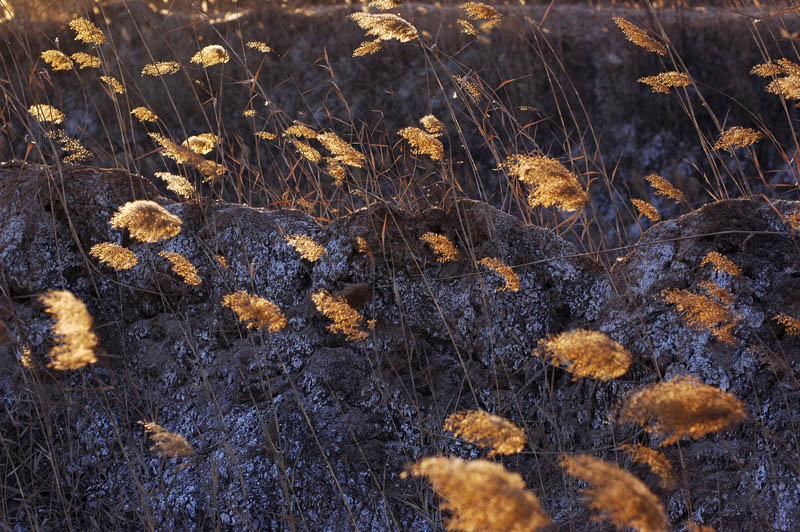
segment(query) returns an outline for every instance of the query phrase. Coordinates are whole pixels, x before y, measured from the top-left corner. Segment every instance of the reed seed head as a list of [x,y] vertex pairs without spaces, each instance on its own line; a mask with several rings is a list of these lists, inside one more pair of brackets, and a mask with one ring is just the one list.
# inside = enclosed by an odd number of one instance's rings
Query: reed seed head
[[315,262],[325,255],[325,251],[324,247],[315,242],[311,237],[301,234],[294,234],[286,237],[286,241],[290,245],[300,254],[302,258],[311,262]]
[[664,509],[659,500],[644,483],[628,472],[615,465],[592,456],[583,454],[574,456],[562,455],[560,461],[562,466],[568,474],[584,481],[588,485],[583,491],[586,504],[598,513],[598,518],[611,521],[618,529],[630,527],[640,532],[666,532],[669,526]]
[[684,194],[661,176],[653,173],[644,177],[656,191],[658,195],[666,196],[676,201],[683,201],[685,198]]
[[671,464],[665,455],[661,452],[637,443],[633,445],[624,444],[620,445],[619,449],[629,455],[634,462],[647,465],[652,472],[659,477],[662,488],[667,489],[676,489],[679,484],[679,480]]
[[661,217],[656,208],[650,203],[643,200],[637,199],[631,199],[631,201],[640,213],[640,214],[645,216],[652,221],[657,222],[661,220]]
[[501,23],[503,18],[501,14],[493,7],[484,3],[475,1],[470,1],[459,5],[459,8],[465,12],[470,19],[477,20],[481,20],[485,21],[481,26],[482,30],[486,31]]
[[86,18],[80,17],[72,20],[69,24],[70,28],[76,32],[76,40],[82,41],[91,44],[101,45],[105,43],[106,39],[103,33],[99,28]]
[[138,257],[131,251],[119,245],[108,242],[93,245],[90,251],[90,255],[96,258],[101,262],[118,271],[130,269],[138,264]]
[[45,296],[40,297],[40,301],[45,305],[45,312],[54,316],[56,321],[52,326],[52,330],[55,336],[55,343],[50,352],[51,361],[47,366],[56,370],[69,370],[78,369],[98,361],[94,351],[99,341],[92,331],[92,318],[83,302],[71,292],[66,290],[48,291]]
[[353,57],[358,57],[372,54],[376,53],[382,49],[383,45],[383,41],[379,38],[371,41],[364,41],[355,49],[353,53]]
[[558,160],[541,155],[534,156],[517,154],[510,157],[502,166],[506,167],[510,175],[517,178],[523,183],[532,187],[529,193],[528,202],[531,207],[542,206],[546,207],[555,206],[561,210],[570,211],[580,210],[586,207],[590,201],[588,195],[584,190],[575,174],[562,165]]
[[734,148],[740,148],[748,146],[758,141],[763,138],[763,134],[753,129],[735,126],[721,132],[720,137],[712,147],[716,150],[724,150]]
[[152,441],[153,444],[150,450],[156,452],[161,456],[167,458],[181,458],[190,457],[195,454],[195,450],[184,437],[176,433],[170,432],[163,427],[153,422],[147,422],[139,421],[138,423],[142,425]]
[[315,305],[317,310],[325,316],[334,321],[327,327],[331,332],[344,334],[348,341],[361,341],[366,339],[370,335],[361,328],[364,318],[360,313],[349,305],[343,297],[334,297],[326,290],[322,290],[312,294],[311,298]]
[[146,107],[141,107],[141,106],[133,109],[130,114],[134,116],[141,122],[155,122],[158,120],[158,116]]
[[325,132],[317,134],[316,139],[329,151],[333,154],[333,158],[339,163],[345,165],[358,168],[362,168],[365,160],[365,156],[354,148],[348,143],[342,139],[334,132]]
[[185,257],[178,252],[162,251],[158,255],[169,260],[172,265],[172,271],[176,274],[181,277],[184,283],[195,286],[200,285],[202,281],[199,276],[198,271],[194,265]]
[[407,127],[398,131],[398,134],[407,140],[412,148],[412,153],[420,155],[428,155],[434,160],[441,161],[444,156],[444,145],[435,136],[417,127]]
[[110,222],[113,228],[127,228],[133,238],[143,242],[156,242],[174,237],[180,232],[182,223],[180,218],[170,213],[160,205],[150,200],[136,200],[122,205],[111,218]]
[[784,313],[781,313],[773,317],[776,322],[784,326],[786,333],[790,336],[796,337],[800,336],[800,319],[795,318],[788,315]]
[[45,104],[38,104],[30,107],[28,111],[34,118],[40,122],[51,122],[55,124],[61,124],[66,116],[58,109],[52,106]]
[[734,313],[731,308],[733,297],[721,287],[709,281],[700,286],[713,297],[710,297],[680,289],[668,289],[661,292],[660,298],[667,303],[675,305],[678,312],[682,313],[683,320],[691,327],[697,330],[708,330],[720,341],[734,345],[736,341],[732,334],[732,330],[740,323],[741,317]]
[[633,43],[650,51],[660,55],[664,55],[668,52],[665,45],[649,35],[647,31],[620,17],[613,17],[615,23],[620,29],[628,40]]
[[487,457],[491,458],[496,455],[510,455],[522,452],[527,442],[523,429],[506,419],[481,410],[456,412],[445,419],[443,429],[450,432],[482,448],[492,448]]
[[404,19],[394,14],[377,14],[360,12],[351,14],[349,18],[358,24],[362,29],[366,30],[366,34],[374,37],[383,41],[395,39],[401,42],[408,42],[418,37],[418,32],[416,28]]
[[239,320],[245,323],[247,328],[258,329],[267,328],[268,332],[273,333],[281,330],[286,326],[287,321],[280,309],[276,304],[264,298],[249,294],[243,290],[224,296],[222,305],[231,309],[236,315]]
[[144,75],[157,77],[158,76],[175,74],[180,68],[180,64],[175,61],[160,61],[162,62],[149,63],[144,66],[141,74]]
[[211,133],[203,133],[198,135],[190,136],[187,140],[182,143],[182,146],[186,147],[195,153],[202,155],[206,155],[214,149],[216,145],[221,144],[222,138]]
[[194,63],[200,64],[204,67],[208,67],[223,63],[227,63],[230,59],[229,55],[223,46],[217,44],[205,46],[189,60]]
[[42,52],[41,55],[42,59],[55,71],[68,70],[72,69],[73,65],[72,60],[65,54],[58,50],[53,49]]
[[69,57],[78,64],[80,69],[89,68],[98,68],[101,66],[101,62],[100,58],[93,55],[88,54],[84,52],[76,52]]
[[429,244],[437,256],[437,262],[447,262],[457,260],[458,256],[458,250],[450,240],[445,235],[429,232],[425,232],[419,239]]
[[724,271],[732,276],[738,276],[742,274],[742,270],[729,258],[717,252],[710,252],[701,260],[700,267],[711,264],[714,268],[715,272]]
[[669,94],[669,88],[674,87],[689,86],[692,82],[691,78],[685,73],[674,71],[670,71],[651,76],[643,77],[637,80],[638,82],[650,85],[653,93],[654,92]]
[[99,79],[108,85],[114,93],[119,94],[124,94],[126,91],[122,84],[113,76],[100,76]]
[[191,198],[196,192],[195,188],[185,177],[167,172],[156,172],[154,175],[164,181],[167,185],[167,189],[176,194],[186,199]]
[[441,508],[451,513],[451,517],[445,522],[446,530],[468,532],[534,532],[550,524],[550,520],[543,510],[536,496],[526,488],[523,478],[519,474],[508,471],[501,464],[485,460],[464,461],[458,458],[427,457],[410,466],[408,472],[415,477],[425,476],[441,500]]
[[479,264],[489,268],[502,277],[505,282],[503,286],[496,289],[495,291],[505,291],[518,292],[520,288],[520,282],[519,278],[512,268],[506,265],[498,258],[486,257],[478,261]]
[[444,135],[446,131],[444,124],[437,118],[434,115],[430,114],[425,116],[420,119],[420,123],[428,133],[434,136],[438,137]]
[[574,379],[589,377],[605,381],[622,376],[626,373],[632,361],[632,355],[621,345],[602,332],[578,329],[558,334],[539,341],[540,350],[534,350],[534,356],[548,356],[554,364],[566,366],[566,370],[572,374]]
[[257,41],[251,41],[246,43],[246,47],[247,46],[260,52],[264,53],[268,53],[272,51],[271,47],[270,47],[263,42]]
[[694,376],[680,376],[668,381],[658,382],[639,389],[629,395],[622,406],[618,419],[620,423],[633,422],[643,427],[649,432],[664,437],[661,446],[672,444],[685,437],[697,439],[731,426],[745,419],[747,415],[745,405],[733,395],[713,386],[706,385]]

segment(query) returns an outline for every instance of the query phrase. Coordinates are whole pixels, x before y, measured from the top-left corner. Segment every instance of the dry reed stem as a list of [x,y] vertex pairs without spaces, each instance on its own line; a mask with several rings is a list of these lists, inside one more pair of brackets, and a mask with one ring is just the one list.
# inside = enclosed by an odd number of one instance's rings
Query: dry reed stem
[[540,348],[532,353],[537,356],[548,356],[555,365],[566,365],[565,369],[573,375],[573,380],[585,377],[590,377],[605,381],[622,376],[626,373],[632,361],[632,355],[621,345],[610,338],[602,332],[578,329],[558,334],[539,341]]
[[176,433],[172,433],[156,423],[139,421],[138,423],[142,425],[152,441],[153,445],[150,450],[156,452],[161,456],[167,458],[181,458],[190,457],[195,454],[195,450],[184,437]]
[[125,204],[119,208],[109,221],[113,228],[127,228],[132,237],[143,242],[156,242],[174,237],[180,232],[182,224],[180,218],[170,213],[160,205],[150,200],[136,200]]
[[108,242],[93,245],[90,251],[90,255],[96,258],[101,262],[118,271],[130,269],[138,264],[138,257],[131,251],[119,245]]
[[715,387],[704,384],[694,376],[680,376],[668,381],[655,383],[639,389],[629,395],[622,406],[618,419],[620,423],[633,422],[642,426],[649,432],[664,437],[659,445],[663,446],[672,444],[685,437],[697,439],[736,424],[747,417],[745,405],[733,395]]
[[631,527],[640,532],[666,532],[669,525],[662,504],[646,485],[633,475],[615,465],[586,454],[573,456],[561,455],[560,463],[569,475],[579,478],[588,484],[583,493],[587,505],[598,513],[598,518],[611,521],[617,528]]
[[98,343],[98,339],[92,331],[92,318],[83,302],[71,292],[66,290],[49,291],[39,299],[46,307],[44,311],[54,316],[56,321],[52,326],[52,330],[55,336],[55,342],[50,352],[51,361],[47,366],[56,370],[69,370],[78,369],[98,361],[94,351]]
[[158,255],[169,260],[172,265],[172,271],[177,275],[181,277],[184,283],[195,286],[199,286],[202,282],[199,276],[198,271],[194,265],[185,257],[179,253],[167,251],[161,251]]
[[458,256],[458,250],[450,240],[444,235],[429,232],[425,232],[419,239],[429,244],[434,252],[437,256],[437,262],[447,262],[457,260]]
[[652,472],[659,477],[662,488],[671,490],[677,488],[679,484],[679,480],[671,464],[665,455],[661,452],[637,443],[633,445],[624,444],[620,445],[619,449],[629,455],[634,462],[647,465]]
[[444,431],[454,432],[455,436],[460,437],[479,447],[493,449],[486,455],[490,458],[496,455],[509,455],[522,452],[527,442],[523,429],[506,419],[481,410],[465,411],[454,413],[445,419],[443,427]]
[[468,532],[533,532],[551,523],[535,495],[527,489],[520,474],[508,471],[500,464],[485,460],[464,461],[458,458],[427,457],[410,466],[409,471],[414,477],[425,476],[441,499],[441,509],[451,512],[451,517],[445,522],[446,530]]
[[256,329],[267,327],[268,332],[273,333],[281,330],[286,326],[287,321],[280,309],[276,304],[264,298],[249,294],[243,290],[224,296],[222,305],[231,309],[236,315],[239,320],[245,323],[247,328]]

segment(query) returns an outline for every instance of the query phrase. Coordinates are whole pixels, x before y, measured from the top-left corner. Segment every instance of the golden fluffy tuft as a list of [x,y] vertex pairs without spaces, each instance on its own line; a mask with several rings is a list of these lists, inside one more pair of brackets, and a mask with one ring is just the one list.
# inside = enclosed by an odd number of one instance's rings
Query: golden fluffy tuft
[[445,235],[429,232],[425,232],[419,239],[429,244],[437,256],[437,262],[447,262],[456,260],[458,257],[458,250],[450,240]]
[[131,251],[119,245],[108,242],[93,245],[89,254],[97,259],[101,262],[118,271],[130,269],[138,264],[138,257]]
[[58,109],[52,106],[45,104],[38,104],[30,107],[28,111],[34,118],[40,122],[51,122],[55,124],[61,124],[66,116]]
[[145,431],[153,442],[153,444],[150,450],[156,452],[161,456],[167,458],[184,458],[194,456],[195,450],[184,437],[178,434],[170,432],[161,426],[153,422],[147,422],[139,421],[138,423],[143,426]]
[[243,290],[224,296],[222,305],[231,309],[236,315],[239,320],[245,323],[247,328],[256,329],[263,329],[265,326],[270,333],[281,331],[286,325],[287,321],[280,309],[276,304],[264,298],[249,294]]
[[160,205],[150,200],[136,200],[122,205],[111,218],[110,222],[113,228],[127,228],[133,238],[143,242],[156,242],[174,237],[180,232],[182,224],[180,218],[170,213]]
[[683,320],[690,326],[698,330],[708,330],[720,341],[730,344],[735,344],[735,339],[732,334],[733,329],[740,323],[741,317],[732,311],[733,296],[725,289],[710,281],[706,281],[698,285],[712,297],[710,297],[681,289],[668,289],[661,292],[660,298],[667,303],[675,305],[678,312],[682,313]]
[[539,341],[540,348],[532,353],[537,356],[548,356],[554,364],[565,365],[565,369],[573,375],[573,379],[589,377],[605,381],[622,376],[626,373],[632,361],[632,356],[624,347],[601,332],[579,329],[561,333]]
[[134,116],[141,122],[155,122],[159,119],[158,116],[149,109],[145,107],[140,106],[133,109],[130,114]]
[[91,44],[101,45],[105,43],[106,39],[103,33],[99,28],[86,18],[80,17],[70,21],[69,25],[72,30],[76,32],[76,40],[77,40]]
[[620,445],[619,449],[629,455],[634,462],[647,465],[652,472],[659,477],[662,488],[671,490],[677,488],[679,484],[678,478],[671,464],[665,455],[661,452],[637,443],[633,445],[624,444]]
[[200,285],[202,282],[199,276],[197,268],[185,257],[179,253],[167,251],[161,251],[158,255],[169,260],[172,265],[172,269],[175,274],[181,277],[184,283],[195,286]]
[[344,334],[348,341],[361,341],[366,339],[370,335],[361,328],[364,318],[360,313],[349,305],[342,296],[334,297],[326,290],[322,290],[312,294],[311,298],[319,312],[334,322],[327,327],[331,332]]
[[69,57],[78,64],[80,69],[89,68],[99,68],[101,65],[101,59],[93,55],[88,54],[84,52],[76,52]]
[[441,161],[444,156],[444,146],[435,136],[417,127],[407,127],[398,131],[398,134],[407,140],[412,148],[412,153],[417,154],[428,155],[434,160]]
[[668,52],[666,46],[662,43],[649,35],[647,31],[620,17],[613,17],[615,23],[624,34],[628,41],[659,55],[664,55]]
[[167,172],[156,172],[154,175],[164,181],[167,185],[167,189],[176,194],[186,199],[191,198],[196,192],[195,188],[185,177]]
[[142,70],[141,75],[154,76],[170,75],[175,73],[181,68],[179,63],[175,61],[162,61],[146,64]]
[[653,222],[657,222],[661,220],[661,217],[657,209],[650,203],[646,201],[638,199],[631,199],[631,201],[640,213],[640,214],[645,216]]
[[643,77],[637,80],[638,82],[646,84],[650,86],[653,92],[669,94],[669,89],[673,87],[689,86],[692,82],[691,78],[685,73],[674,71],[670,71],[651,76]]
[[763,136],[763,134],[751,128],[747,128],[738,126],[734,126],[721,132],[720,137],[712,148],[716,150],[725,150],[733,148],[740,148],[745,147],[759,141]]
[[661,176],[653,173],[644,177],[656,191],[658,195],[666,196],[676,201],[683,201],[685,198],[684,194]]
[[702,260],[700,264],[701,267],[709,264],[714,267],[715,272],[724,271],[732,276],[738,276],[742,274],[742,270],[729,258],[717,252],[709,252]]
[[518,292],[520,288],[520,282],[519,278],[512,268],[503,263],[499,258],[485,257],[478,262],[479,264],[489,268],[502,277],[505,282],[503,286],[496,289],[495,291],[505,291]]
[[41,55],[42,59],[55,71],[68,70],[72,69],[73,63],[71,59],[65,54],[58,50],[53,49],[42,52]]
[[230,59],[228,52],[223,46],[217,44],[205,46],[194,55],[192,57],[190,61],[197,64],[200,64],[204,67],[208,67],[223,63],[227,63]]
[[56,370],[71,370],[78,369],[98,361],[94,351],[99,341],[92,331],[92,318],[83,302],[71,292],[66,290],[48,291],[45,296],[40,297],[40,301],[46,306],[45,311],[54,316],[56,321],[52,326],[52,331],[56,337],[55,342],[50,352],[51,361],[47,366]]
[[518,154],[510,157],[503,165],[512,177],[517,177],[519,181],[532,187],[529,193],[528,202],[531,207],[542,206],[546,207],[555,206],[561,210],[570,211],[576,211],[585,208],[589,202],[588,195],[581,185],[576,175],[561,164],[558,160],[541,155],[532,156]]
[[315,242],[311,237],[301,234],[294,234],[286,237],[286,241],[290,245],[300,254],[302,258],[311,262],[315,262],[325,255],[325,251],[324,247]]
[[522,452],[527,442],[523,429],[506,419],[481,410],[456,412],[444,420],[443,430],[452,432],[458,437],[463,438],[479,447],[492,449],[488,454],[489,458],[498,455],[509,455]]

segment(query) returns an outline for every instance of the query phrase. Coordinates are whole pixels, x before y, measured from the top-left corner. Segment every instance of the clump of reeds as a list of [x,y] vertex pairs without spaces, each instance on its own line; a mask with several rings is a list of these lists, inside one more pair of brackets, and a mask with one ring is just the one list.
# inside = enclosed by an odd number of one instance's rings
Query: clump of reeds
[[587,505],[598,513],[599,518],[609,520],[618,528],[632,527],[640,532],[666,532],[669,526],[663,506],[658,499],[644,483],[628,472],[615,465],[589,455],[562,455],[560,461],[567,473],[584,481],[588,486],[584,490],[584,497]]
[[443,430],[451,432],[482,448],[492,448],[487,456],[490,458],[496,455],[509,455],[521,452],[527,442],[524,431],[512,422],[500,416],[493,415],[481,410],[456,412],[444,420]]
[[110,223],[114,228],[127,228],[132,237],[143,242],[156,242],[174,237],[181,231],[182,222],[180,218],[170,213],[160,205],[151,200],[136,200],[122,205],[111,218]]
[[179,434],[168,431],[163,427],[153,422],[147,422],[139,421],[138,423],[143,426],[145,431],[153,442],[151,450],[156,452],[161,456],[167,458],[182,458],[194,456],[195,452],[193,447],[184,437]]
[[[266,328],[271,333],[280,331],[286,326],[287,320],[277,305],[267,299],[257,296],[249,294],[243,290],[224,296],[222,305],[231,309],[236,315],[239,320],[245,323],[247,328],[256,329]],[[221,266],[227,267],[222,256]]]
[[632,361],[632,356],[623,346],[616,342],[600,331],[578,329],[548,337],[539,341],[540,349],[533,352],[536,356],[548,356],[555,364],[567,366],[564,368],[571,373],[574,379],[589,377],[605,381],[619,377],[626,373]]
[[516,177],[523,183],[532,187],[529,193],[528,202],[531,207],[541,206],[548,207],[553,206],[566,211],[574,211],[583,209],[589,202],[589,198],[578,180],[577,176],[555,159],[541,155],[534,156],[517,154],[510,157],[503,165],[507,168],[510,175]]
[[55,317],[55,322],[52,327],[55,337],[55,343],[50,352],[51,361],[47,367],[58,370],[69,370],[78,369],[98,361],[94,350],[99,341],[92,331],[92,318],[83,302],[71,292],[66,290],[54,290],[39,298],[45,306],[45,311]]
[[90,255],[96,258],[101,262],[118,271],[122,270],[126,270],[131,268],[138,264],[138,258],[135,253],[119,245],[108,242],[93,245],[90,251]]
[[535,495],[527,489],[522,478],[519,474],[508,471],[500,464],[485,460],[464,461],[458,458],[427,457],[410,466],[409,471],[414,476],[425,476],[441,499],[441,507],[452,514],[445,524],[448,530],[467,532],[533,532],[551,523]]
[[458,250],[452,242],[444,235],[431,232],[425,232],[419,239],[429,244],[436,255],[438,262],[447,262],[456,260],[458,257]]
[[647,431],[664,437],[661,446],[672,444],[684,437],[690,437],[696,439],[738,423],[747,417],[745,405],[733,395],[713,386],[706,385],[694,376],[681,376],[668,381],[651,384],[634,392],[628,396],[622,407],[618,418],[620,422],[633,422],[645,427]]

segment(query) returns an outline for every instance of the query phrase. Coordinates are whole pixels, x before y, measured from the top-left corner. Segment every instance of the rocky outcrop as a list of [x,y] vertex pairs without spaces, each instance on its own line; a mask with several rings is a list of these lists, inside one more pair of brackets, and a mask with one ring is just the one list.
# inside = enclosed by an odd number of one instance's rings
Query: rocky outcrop
[[[507,467],[521,473],[555,522],[583,531],[594,527],[557,465],[559,452],[590,452],[630,467],[659,494],[677,531],[690,519],[722,530],[789,529],[800,517],[797,433],[798,339],[787,337],[771,318],[781,312],[800,316],[797,248],[788,219],[796,204],[745,199],[719,202],[652,227],[610,271],[549,230],[533,227],[477,201],[459,201],[414,216],[380,204],[362,209],[324,226],[299,211],[271,211],[208,201],[170,203],[145,180],[122,171],[82,167],[50,167],[9,163],[0,166],[0,311],[9,336],[0,347],[2,463],[8,524],[20,527],[62,528],[67,521],[75,528],[182,530],[435,530],[440,517],[424,483],[399,477],[406,465],[431,453],[476,457],[482,452],[441,432],[443,418],[460,409],[481,408],[507,417],[525,428],[529,443],[524,453],[503,460]],[[680,490],[664,490],[643,467],[629,464],[613,450],[621,441],[649,442],[647,433],[608,422],[625,393],[648,382],[690,373],[745,400],[751,417],[736,429],[663,449],[685,481]],[[608,383],[577,381],[529,354],[542,337],[578,327],[604,331],[636,355],[626,376]],[[36,296],[58,288],[70,289],[89,306],[102,347],[99,363],[78,372],[58,373],[46,368],[51,323]],[[740,320],[731,345],[690,327],[658,296],[664,288],[693,288],[707,278],[732,291]],[[115,210],[128,200],[155,199],[184,222],[180,235],[158,244],[137,243],[108,223]],[[220,301],[240,289],[275,301],[289,320],[284,330],[269,335],[246,329]],[[326,328],[330,321],[316,310],[310,295],[322,289],[345,296],[375,326],[365,341],[350,341]],[[191,459],[167,460],[150,451],[139,421],[154,421],[188,439],[198,453]],[[134,269],[115,273],[88,256],[88,248],[105,240],[127,246],[140,258]],[[446,234],[461,251],[457,261],[440,264],[419,236],[428,231]],[[202,285],[184,285],[158,251],[179,251],[198,268]],[[520,275],[520,292],[501,291],[503,280],[475,262],[487,256],[500,258]],[[301,258],[285,239],[295,233],[309,235],[326,250],[316,263]],[[723,252],[744,271],[737,277],[699,263],[709,251]],[[30,369],[19,363],[25,349],[30,351]],[[355,243],[358,236],[367,241],[367,254]]]

